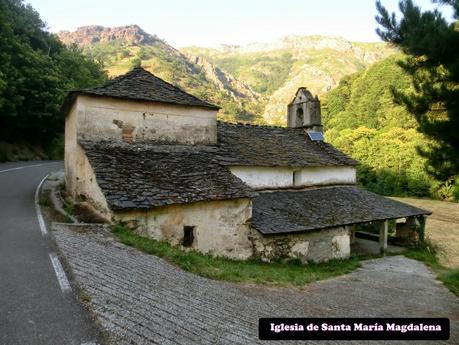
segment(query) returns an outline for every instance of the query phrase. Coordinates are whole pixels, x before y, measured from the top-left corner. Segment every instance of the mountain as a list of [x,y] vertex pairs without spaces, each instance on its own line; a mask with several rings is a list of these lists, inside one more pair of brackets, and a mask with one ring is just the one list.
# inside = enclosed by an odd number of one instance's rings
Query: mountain
[[75,32],[63,31],[59,32],[58,36],[63,43],[67,45],[74,44],[85,47],[97,44],[98,43],[105,43],[118,40],[122,41],[127,45],[138,45],[142,44],[146,45],[155,44],[161,44],[162,42],[157,36],[151,35],[142,30],[138,25],[131,25],[129,26],[110,28],[99,26],[86,26],[78,28]]
[[110,28],[99,26],[87,26],[79,28],[73,32],[61,32],[57,35],[67,45],[77,44],[84,53],[103,63],[111,77],[124,73],[134,66],[139,64],[160,77],[207,101],[215,103],[222,107],[218,117],[225,120],[262,123],[285,124],[286,105],[298,87],[304,86],[320,96],[337,86],[340,80],[345,76],[362,70],[374,63],[394,53],[394,49],[383,43],[361,43],[351,42],[339,37],[313,36],[288,36],[274,42],[266,43],[255,43],[244,46],[234,46],[224,45],[214,48],[190,47],[176,49],[163,40],[144,31],[138,25]]
[[187,47],[180,50],[184,52],[205,58],[215,65],[247,83],[253,90],[268,98],[262,115],[267,122],[277,124],[285,124],[286,105],[299,86],[305,86],[314,93],[320,96],[337,86],[342,77],[362,70],[374,63],[396,52],[385,43],[366,43],[352,42],[340,37],[316,36],[286,36],[274,42],[268,43],[255,43],[244,46],[234,46],[222,45],[216,48]]
[[159,77],[182,88],[198,97],[223,107],[219,114],[221,119],[241,121],[261,122],[261,110],[255,107],[259,102],[260,96],[241,81],[221,70],[203,58],[187,56],[156,36],[148,34],[136,25],[111,28],[99,26],[89,26],[81,27],[73,32],[64,31],[58,33],[58,37],[67,45],[77,45],[87,54],[104,65],[111,77],[125,73],[133,67],[140,64]]

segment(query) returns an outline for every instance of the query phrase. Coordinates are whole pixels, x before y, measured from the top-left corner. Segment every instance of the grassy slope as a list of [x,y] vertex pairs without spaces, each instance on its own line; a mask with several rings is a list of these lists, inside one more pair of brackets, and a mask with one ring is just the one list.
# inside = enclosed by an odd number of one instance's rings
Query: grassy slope
[[431,211],[432,215],[428,219],[426,226],[426,237],[434,246],[438,248],[438,253],[440,264],[444,265],[445,267],[459,269],[459,203],[425,199],[407,198],[394,198],[394,199]]
[[139,249],[143,251],[163,258],[185,270],[211,279],[262,284],[289,285],[303,286],[308,283],[351,272],[360,266],[359,258],[353,257],[347,260],[333,260],[326,263],[304,265],[296,261],[267,263],[256,260],[242,261],[223,258],[216,258],[201,254],[195,251],[185,251],[166,243],[142,237],[119,225],[113,228],[113,232],[122,243]]

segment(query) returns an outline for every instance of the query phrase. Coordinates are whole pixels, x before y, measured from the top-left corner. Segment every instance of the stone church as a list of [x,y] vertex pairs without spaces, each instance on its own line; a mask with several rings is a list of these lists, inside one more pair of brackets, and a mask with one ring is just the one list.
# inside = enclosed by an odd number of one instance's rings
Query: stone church
[[405,218],[413,224],[422,225],[428,212],[369,192],[356,185],[356,162],[323,140],[319,100],[303,87],[299,89],[288,107],[288,127],[276,127],[218,122],[216,116],[219,108],[190,95],[139,67],[98,87],[70,92],[62,108],[66,112],[65,135],[65,169],[67,189],[76,202],[85,201],[108,222],[122,222],[138,234],[212,255],[239,259],[258,258],[268,261],[275,259],[291,258],[315,262],[349,257],[354,224],[381,221],[381,247],[387,246],[387,220]]

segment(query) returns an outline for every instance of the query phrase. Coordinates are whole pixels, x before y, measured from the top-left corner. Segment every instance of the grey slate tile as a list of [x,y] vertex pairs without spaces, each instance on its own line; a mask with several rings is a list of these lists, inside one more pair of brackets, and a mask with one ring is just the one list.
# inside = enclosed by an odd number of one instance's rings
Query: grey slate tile
[[310,167],[333,166],[353,166],[358,163],[326,142],[311,141],[304,129],[300,128],[294,128],[233,124],[222,122],[218,122],[217,126],[218,132],[219,157],[222,164],[230,165],[276,167]]
[[261,193],[253,199],[253,207],[251,225],[264,235],[297,232],[304,232],[327,228],[387,219],[394,219],[420,215],[427,215],[431,212],[390,199],[365,190],[356,186],[336,186],[332,187],[312,188],[308,190],[267,192]]
[[[134,100],[138,100],[155,102],[168,103],[191,106],[197,106],[219,110],[218,106],[208,103],[155,76],[141,67],[137,67],[125,74],[108,81],[104,84],[94,88],[77,90],[71,91],[65,103],[70,103],[72,97],[79,93],[92,95]],[[66,104],[63,108],[66,109]]]

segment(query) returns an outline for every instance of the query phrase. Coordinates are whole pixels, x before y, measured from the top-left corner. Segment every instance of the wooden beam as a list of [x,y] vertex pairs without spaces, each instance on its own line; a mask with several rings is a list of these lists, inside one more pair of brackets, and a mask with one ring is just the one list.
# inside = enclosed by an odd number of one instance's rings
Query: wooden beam
[[382,223],[381,221],[379,239],[380,249],[380,253],[384,256],[387,250],[388,232],[388,220],[384,220]]

